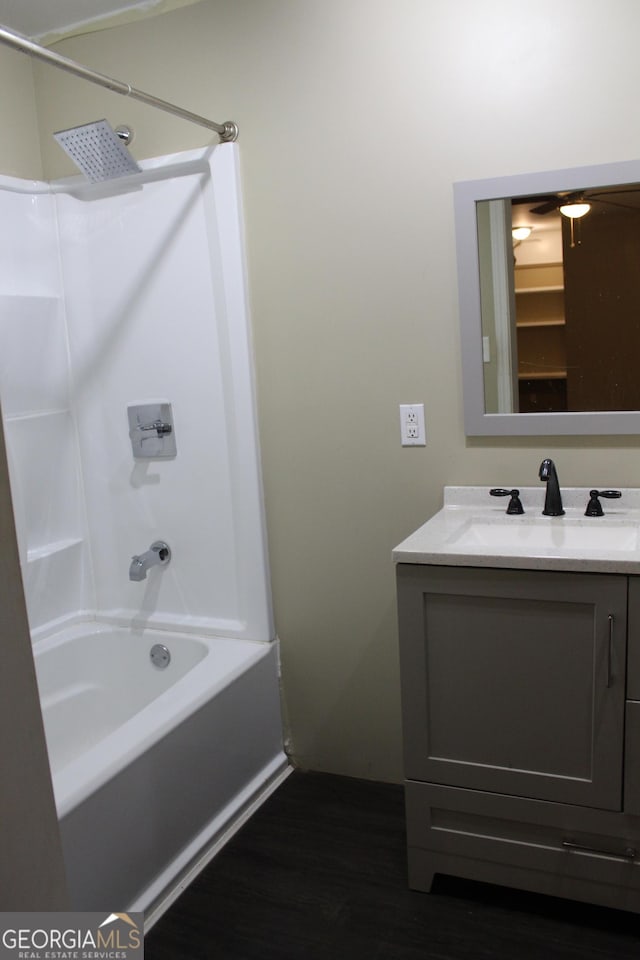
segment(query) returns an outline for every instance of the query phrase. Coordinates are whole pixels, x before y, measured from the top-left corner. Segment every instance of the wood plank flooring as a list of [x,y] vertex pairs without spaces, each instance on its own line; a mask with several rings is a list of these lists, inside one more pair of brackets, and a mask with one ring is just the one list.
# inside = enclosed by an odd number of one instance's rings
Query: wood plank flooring
[[451,878],[437,878],[431,895],[408,890],[406,879],[403,788],[322,774],[296,772],[284,783],[152,929],[145,942],[145,960],[640,960],[640,916]]

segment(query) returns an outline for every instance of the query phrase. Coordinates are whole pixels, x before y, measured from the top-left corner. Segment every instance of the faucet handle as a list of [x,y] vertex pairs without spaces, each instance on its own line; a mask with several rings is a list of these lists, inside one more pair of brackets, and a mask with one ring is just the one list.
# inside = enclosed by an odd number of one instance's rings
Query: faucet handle
[[166,435],[171,434],[173,429],[172,424],[165,422],[158,418],[152,422],[137,425],[134,429],[134,432],[143,432],[156,431],[156,435],[159,439]]
[[591,490],[589,494],[590,498],[585,511],[585,516],[594,517],[604,516],[604,512],[599,499],[600,496],[606,499],[616,499],[621,498],[622,492],[618,490],[607,490],[601,491],[595,490]]
[[511,498],[508,506],[506,512],[509,515],[520,515],[525,513],[524,509],[519,497],[520,490],[516,489],[508,490],[504,488],[494,488],[489,491],[490,496],[499,497],[509,496]]

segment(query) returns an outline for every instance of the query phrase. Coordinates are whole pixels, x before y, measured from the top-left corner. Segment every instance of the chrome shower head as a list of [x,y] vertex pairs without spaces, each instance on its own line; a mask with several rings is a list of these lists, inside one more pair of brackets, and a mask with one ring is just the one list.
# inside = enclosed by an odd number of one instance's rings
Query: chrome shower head
[[138,164],[134,161],[120,138],[105,119],[53,133],[56,140],[91,183],[97,183],[133,174],[140,171]]

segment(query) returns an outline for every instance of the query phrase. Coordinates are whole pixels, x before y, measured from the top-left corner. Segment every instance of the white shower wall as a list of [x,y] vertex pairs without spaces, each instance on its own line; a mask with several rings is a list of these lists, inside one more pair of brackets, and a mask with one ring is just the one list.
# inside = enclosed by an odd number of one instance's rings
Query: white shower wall
[[0,207],[4,229],[0,233],[0,392],[18,542],[31,628],[35,630],[96,606],[91,586],[89,553],[83,503],[79,451],[73,412],[64,303],[59,266],[55,204],[46,184],[2,178],[0,182]]
[[[10,454],[13,491],[31,628],[49,627],[54,619],[89,610],[101,618],[269,640],[272,636],[244,278],[236,146],[231,144],[145,163],[143,175],[95,187],[69,182],[49,196],[11,195],[19,239],[24,233],[24,262],[20,296],[5,294],[0,301],[1,397]],[[128,434],[127,405],[159,400],[172,403],[178,456],[171,460],[134,461]],[[159,539],[169,542],[173,557],[167,569],[152,569],[144,582],[128,581],[129,560]],[[10,284],[12,245],[0,251],[0,272]],[[25,218],[25,203],[39,207],[37,217]],[[3,189],[0,204],[6,224],[5,193]],[[33,283],[44,293],[34,297]]]

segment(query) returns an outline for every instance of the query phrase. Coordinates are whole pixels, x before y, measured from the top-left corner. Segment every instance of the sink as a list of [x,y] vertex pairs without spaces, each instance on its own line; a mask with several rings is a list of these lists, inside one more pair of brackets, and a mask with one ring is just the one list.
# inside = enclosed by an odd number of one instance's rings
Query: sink
[[447,546],[459,548],[483,548],[491,552],[498,550],[573,551],[581,553],[596,551],[637,551],[639,525],[632,521],[596,518],[544,518],[510,517],[502,519],[470,518],[446,540]]

